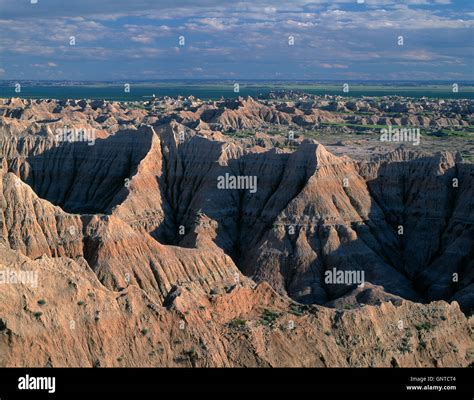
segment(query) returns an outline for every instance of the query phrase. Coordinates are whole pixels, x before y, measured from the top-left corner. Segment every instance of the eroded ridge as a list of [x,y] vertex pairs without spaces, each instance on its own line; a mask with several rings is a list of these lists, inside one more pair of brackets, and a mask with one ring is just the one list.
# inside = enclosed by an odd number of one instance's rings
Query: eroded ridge
[[[23,269],[38,273],[37,287],[25,284],[1,292],[3,303],[13,308],[21,304],[22,313],[13,315],[9,307],[0,313],[5,340],[0,345],[5,365],[154,365],[368,366],[427,365],[468,365],[472,360],[470,316],[474,306],[472,275],[474,255],[474,169],[459,153],[445,152],[429,153],[402,146],[358,157],[334,153],[313,138],[300,138],[284,148],[267,137],[235,138],[218,130],[226,124],[237,130],[255,124],[296,124],[278,113],[298,113],[293,108],[272,107],[249,99],[221,104],[191,104],[185,111],[170,103],[162,116],[155,109],[130,111],[118,103],[78,101],[46,102],[12,100],[4,104],[1,131],[3,157],[0,184],[1,265],[19,275]],[[21,327],[28,320],[40,329],[57,324],[52,340],[38,333],[45,353],[29,357],[23,350],[31,333]],[[62,336],[73,320],[85,344],[75,343],[68,355],[53,354],[54,335]],[[437,352],[455,334],[458,352],[433,358],[427,352]],[[307,350],[320,340],[340,350],[316,353]],[[107,329],[105,351],[90,345]],[[388,331],[401,336],[399,346],[388,344]],[[372,337],[351,347],[347,337]],[[136,352],[125,356],[118,353],[125,346],[135,346]],[[399,327],[400,320],[411,328],[411,336]],[[353,358],[354,351],[365,351],[366,358]],[[92,321],[100,328],[94,333],[88,322]],[[126,332],[113,340],[115,330]],[[380,324],[394,328],[380,332]]]

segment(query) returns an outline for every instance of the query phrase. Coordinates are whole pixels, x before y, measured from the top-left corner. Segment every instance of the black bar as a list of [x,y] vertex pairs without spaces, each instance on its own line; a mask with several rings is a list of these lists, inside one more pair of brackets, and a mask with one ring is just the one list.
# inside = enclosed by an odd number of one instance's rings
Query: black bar
[[[266,392],[295,393],[367,393],[372,394],[389,393],[403,395],[403,400],[407,397],[472,399],[474,390],[472,369],[351,369],[172,369],[158,368],[136,369],[118,369],[110,368],[82,369],[40,368],[36,369],[11,368],[0,370],[0,400],[6,400],[20,396],[30,398],[68,398],[73,395],[98,394],[112,393],[129,396],[134,393],[195,393],[204,392],[225,393],[248,392],[262,393]],[[49,393],[45,390],[18,390],[19,377],[56,377],[55,393]],[[442,390],[407,390],[407,386],[443,386]],[[455,386],[450,391],[444,386]]]

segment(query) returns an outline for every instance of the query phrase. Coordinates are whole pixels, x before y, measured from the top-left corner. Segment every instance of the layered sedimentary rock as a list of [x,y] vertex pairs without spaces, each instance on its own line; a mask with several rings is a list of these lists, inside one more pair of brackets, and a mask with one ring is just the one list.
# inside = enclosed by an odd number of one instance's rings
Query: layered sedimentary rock
[[[244,145],[207,129],[213,124],[228,124],[239,129],[253,123],[282,123],[286,108],[274,111],[251,100],[226,105],[230,111],[189,111],[185,117],[132,126],[135,119],[144,122],[144,111],[128,112],[113,104],[83,102],[45,103],[38,112],[45,120],[32,130],[28,105],[9,103],[1,130],[3,160],[0,181],[1,268],[38,271],[39,287],[13,283],[0,286],[0,356],[3,365],[58,365],[330,366],[463,366],[472,362],[472,332],[474,245],[474,169],[457,155],[447,152],[432,156],[403,149],[357,161],[333,155],[315,140],[302,140],[293,151]],[[57,116],[87,128],[93,125],[104,128],[94,142],[62,142],[53,134]],[[363,282],[327,282],[332,272],[363,273]],[[221,187],[217,182],[245,176],[255,187]],[[35,356],[24,351],[33,334],[43,350]],[[113,124],[111,117],[128,120],[121,129]],[[58,340],[68,349],[63,355],[54,351]],[[196,117],[204,123],[192,128],[191,120]]]
[[[0,366],[80,366],[93,367],[164,366],[208,367],[223,366],[305,366],[330,367],[359,366],[385,367],[408,366],[425,367],[464,366],[472,361],[472,334],[466,319],[456,303],[436,302],[426,306],[405,301],[399,306],[387,302],[379,306],[368,306],[350,311],[342,311],[316,306],[302,307],[280,296],[266,282],[252,288],[245,284],[239,284],[227,291],[209,293],[195,283],[174,288],[164,305],[156,301],[134,284],[119,292],[110,290],[103,286],[86,263],[66,258],[43,257],[34,261],[0,245],[0,265],[16,271],[34,271],[38,273],[38,285],[35,289],[27,285],[5,285],[0,292],[2,311],[0,318]],[[34,342],[36,351],[28,351]],[[399,330],[401,320],[405,327]]]
[[[126,223],[115,230],[125,237],[122,246],[135,234],[141,240],[223,252],[232,257],[242,271],[258,281],[267,280],[279,292],[305,303],[325,303],[343,295],[352,288],[346,285],[326,285],[323,278],[327,269],[364,270],[366,281],[384,287],[387,292],[414,300],[449,299],[472,282],[469,264],[473,258],[472,191],[472,166],[458,162],[450,153],[431,157],[400,149],[385,156],[357,163],[345,157],[335,157],[315,141],[306,141],[293,153],[242,148],[237,145],[193,135],[182,143],[178,139],[181,126],[173,122],[168,127],[145,127],[130,131],[122,131],[89,147],[83,143],[49,145],[49,138],[27,137],[4,147],[9,169],[29,184],[38,195],[70,212],[86,214],[102,213],[117,217],[115,224]],[[226,175],[255,177],[256,190],[220,190],[217,184],[218,178]],[[29,255],[43,254],[43,247],[33,241],[45,242],[35,230],[44,222],[46,231],[51,222],[42,217],[40,223],[33,225],[23,251]],[[18,224],[28,225],[33,205],[25,213],[24,220],[13,220],[14,208],[7,208],[6,220],[12,243],[18,243]],[[71,216],[80,222],[69,224],[68,228],[78,232],[96,227],[82,227],[84,218]],[[49,233],[44,236],[56,242],[65,237],[65,232],[57,229],[57,237]],[[470,296],[461,296],[462,307],[469,311],[472,307]],[[64,254],[54,247],[44,254]],[[78,255],[71,250],[64,253],[71,256]],[[36,215],[49,213],[36,209]],[[112,275],[115,268],[106,267]],[[149,265],[150,259],[141,262]]]
[[4,211],[8,246],[33,259],[44,256],[63,257],[85,261],[105,286],[117,290],[134,284],[147,291],[158,301],[163,301],[173,285],[180,283],[198,281],[204,288],[209,288],[218,282],[232,284],[236,278],[240,279],[240,273],[230,258],[219,249],[197,250],[162,245],[144,232],[135,230],[117,217],[104,215],[85,215],[69,214],[45,200],[40,199],[30,188],[10,172],[2,176],[6,206]]

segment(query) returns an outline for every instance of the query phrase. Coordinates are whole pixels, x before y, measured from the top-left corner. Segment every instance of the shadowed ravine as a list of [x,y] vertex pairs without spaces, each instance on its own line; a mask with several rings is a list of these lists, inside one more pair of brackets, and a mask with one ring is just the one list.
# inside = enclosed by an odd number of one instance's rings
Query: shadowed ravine
[[[158,117],[142,109],[131,110],[118,103],[37,101],[29,103],[13,99],[3,104],[0,132],[2,161],[0,171],[0,271],[7,277],[30,273],[36,280],[0,285],[0,366],[113,366],[264,367],[301,366],[326,367],[467,366],[473,363],[472,332],[474,249],[474,168],[455,151],[430,154],[402,146],[355,157],[336,155],[313,138],[275,145],[273,137],[260,135],[241,139],[222,134],[216,127],[244,127],[268,124],[293,124],[302,114],[291,108],[263,106],[250,99],[227,103],[220,111],[204,104]],[[94,142],[60,142],[53,132],[66,123],[77,128],[97,129]],[[217,186],[223,176],[256,178],[256,190]],[[331,118],[329,110],[304,114],[304,118]],[[344,281],[327,280],[335,272],[343,274]],[[362,276],[362,285],[346,278]],[[33,342],[39,350],[29,351]]]
[[[193,136],[180,145],[171,129],[144,127],[136,131],[122,132],[89,146],[85,143],[54,145],[39,137],[33,144],[21,139],[15,148],[7,147],[6,157],[10,170],[31,186],[37,195],[73,214],[104,214],[118,217],[137,231],[145,231],[162,244],[200,248],[216,245],[232,258],[240,270],[259,281],[266,280],[278,291],[304,303],[325,304],[349,293],[354,287],[324,284],[324,271],[334,268],[364,270],[367,282],[384,287],[385,292],[415,301],[446,300],[457,299],[466,312],[472,312],[472,296],[463,296],[463,291],[470,283],[465,271],[474,258],[473,197],[473,165],[456,163],[454,156],[447,154],[427,157],[400,150],[381,159],[358,162],[333,156],[317,143],[305,142],[292,154],[274,152],[249,153],[237,146]],[[256,195],[244,190],[218,190],[216,181],[226,173],[233,175],[257,175],[258,189]],[[88,241],[84,241],[87,260],[95,260]],[[452,282],[454,272],[461,276],[459,282]],[[452,181],[456,177],[460,187],[453,188]],[[397,234],[398,226],[403,226],[403,235]],[[180,234],[180,226],[184,227],[185,234]]]

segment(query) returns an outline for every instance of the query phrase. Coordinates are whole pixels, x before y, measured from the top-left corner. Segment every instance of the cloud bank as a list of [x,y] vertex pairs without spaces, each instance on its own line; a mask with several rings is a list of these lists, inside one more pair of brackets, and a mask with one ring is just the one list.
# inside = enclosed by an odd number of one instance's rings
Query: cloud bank
[[356,0],[318,1],[238,1],[138,0],[134,1],[114,0],[67,2],[56,0],[38,0],[38,4],[31,4],[29,0],[0,0],[0,68],[3,79],[136,80],[143,79],[381,79],[441,79],[474,80],[474,3],[465,1],[433,0],[392,1],[386,0],[365,0],[365,4],[358,4]]

